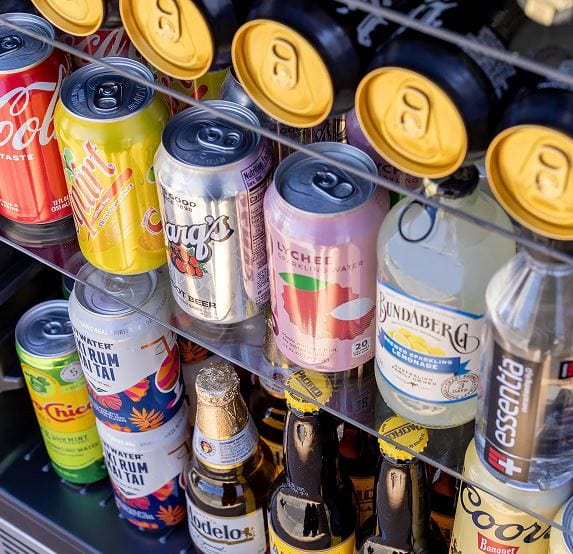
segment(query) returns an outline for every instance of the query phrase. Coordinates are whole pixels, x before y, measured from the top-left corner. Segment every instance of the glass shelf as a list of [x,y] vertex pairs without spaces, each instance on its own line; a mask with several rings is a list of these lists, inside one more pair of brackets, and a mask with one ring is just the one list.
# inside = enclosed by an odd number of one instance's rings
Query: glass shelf
[[[399,445],[389,437],[379,433],[380,424],[393,414],[378,391],[374,375],[374,365],[372,361],[364,366],[346,372],[322,374],[327,375],[332,385],[332,395],[326,402],[322,402],[309,395],[297,392],[300,396],[344,421],[349,423],[408,452],[427,463],[448,473],[458,479],[462,479],[463,460],[467,446],[473,437],[474,421],[459,427],[444,429],[429,429],[429,443],[422,454],[410,450]],[[260,378],[270,380],[282,390],[292,390],[283,382],[290,371],[296,371],[297,367],[287,369],[271,364],[265,354],[272,350],[273,344],[268,342],[267,327],[264,314],[260,314],[240,324],[232,325],[206,324],[192,318],[178,307],[170,292],[166,266],[158,270],[159,282],[169,290],[170,306],[169,316],[162,320],[156,315],[122,302],[136,311],[144,314],[184,337],[200,345]],[[85,262],[75,238],[57,244],[31,247],[17,243],[0,230],[0,241],[32,257],[66,276],[87,284],[84,279],[79,279],[77,274]],[[546,523],[562,529],[562,527],[534,512],[512,502],[517,507]],[[488,489],[479,483],[463,479],[467,482],[503,500],[498,491]]]

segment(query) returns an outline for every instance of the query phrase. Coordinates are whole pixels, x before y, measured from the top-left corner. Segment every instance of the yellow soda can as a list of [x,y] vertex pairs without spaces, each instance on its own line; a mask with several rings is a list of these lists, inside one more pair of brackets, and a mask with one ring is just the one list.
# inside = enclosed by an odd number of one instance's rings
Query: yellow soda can
[[27,311],[20,319],[15,330],[16,348],[47,452],[57,475],[71,483],[88,484],[101,480],[107,476],[102,448],[96,426],[95,416],[90,404],[86,384],[79,360],[68,311],[68,302],[64,300],[52,300],[40,304]]
[[86,259],[99,269],[115,274],[138,274],[157,268],[167,262],[153,166],[153,157],[161,139],[162,130],[168,118],[168,109],[164,97],[148,87],[127,77],[127,73],[150,82],[154,80],[152,72],[141,63],[126,58],[108,57],[105,61],[117,68],[117,73],[96,64],[90,64],[79,69],[65,79],[55,111],[54,124],[67,181],[71,205],[81,250]]

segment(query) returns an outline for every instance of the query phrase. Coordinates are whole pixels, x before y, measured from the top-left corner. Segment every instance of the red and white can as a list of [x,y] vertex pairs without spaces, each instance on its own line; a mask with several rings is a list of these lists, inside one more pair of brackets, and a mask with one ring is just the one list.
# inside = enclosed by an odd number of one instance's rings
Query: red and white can
[[[46,43],[31,37],[4,24],[0,24],[0,117],[0,215],[22,224],[43,224],[55,222],[71,215],[68,193],[53,125],[53,115],[62,82],[69,70],[70,64],[66,55]],[[53,27],[45,20],[32,14],[12,13],[2,16],[5,20],[53,40],[55,35]]]
[[[333,165],[298,152],[287,157],[276,170],[273,183],[266,193],[264,207],[269,263],[273,325],[277,347],[286,357],[299,366],[318,371],[344,371],[366,363],[374,356],[375,332],[376,239],[378,229],[388,209],[389,202],[387,192],[368,179],[359,178]],[[371,175],[377,175],[373,160],[357,149],[345,144],[324,142],[310,145],[312,149]]]

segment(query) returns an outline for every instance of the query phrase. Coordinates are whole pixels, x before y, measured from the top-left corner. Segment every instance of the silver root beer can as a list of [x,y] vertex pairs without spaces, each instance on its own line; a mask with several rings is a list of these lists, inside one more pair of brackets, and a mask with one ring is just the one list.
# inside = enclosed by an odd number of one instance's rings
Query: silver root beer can
[[[219,116],[213,116],[202,108],[192,108],[182,112],[171,120],[164,130],[161,145],[157,151],[154,163],[168,254],[168,264],[173,294],[180,307],[195,318],[214,323],[234,323],[246,320],[263,310],[269,298],[269,288],[263,212],[263,198],[271,177],[273,155],[266,139],[255,133],[229,123]],[[225,101],[207,101],[207,105],[251,124],[260,125],[257,117],[249,110],[240,105]]]

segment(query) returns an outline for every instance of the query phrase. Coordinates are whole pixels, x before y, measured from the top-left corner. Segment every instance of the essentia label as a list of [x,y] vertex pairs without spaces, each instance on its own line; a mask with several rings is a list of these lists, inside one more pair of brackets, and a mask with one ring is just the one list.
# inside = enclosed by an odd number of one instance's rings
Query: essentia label
[[81,322],[74,321],[74,332],[80,360],[86,379],[91,400],[96,417],[104,424],[111,428],[126,432],[142,432],[154,429],[169,421],[177,412],[183,402],[184,388],[180,365],[179,352],[175,334],[156,324],[150,325],[143,336],[122,341],[113,341],[109,338],[98,336],[83,328]]
[[[303,216],[301,211],[293,212],[293,219],[300,216],[301,221],[290,223],[288,229],[283,229],[283,218],[275,214],[280,208],[275,199],[277,194],[272,187],[265,200],[270,268],[271,297],[274,320],[273,329],[279,350],[291,361],[305,368],[322,371],[344,371],[368,362],[374,356],[375,336],[376,248],[377,222],[381,222],[385,211],[382,200],[377,191],[369,201],[352,211],[325,218],[309,212]],[[338,225],[344,230],[338,234],[333,231]]]

